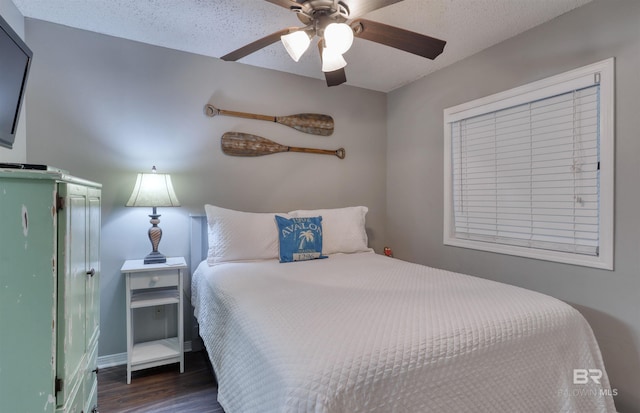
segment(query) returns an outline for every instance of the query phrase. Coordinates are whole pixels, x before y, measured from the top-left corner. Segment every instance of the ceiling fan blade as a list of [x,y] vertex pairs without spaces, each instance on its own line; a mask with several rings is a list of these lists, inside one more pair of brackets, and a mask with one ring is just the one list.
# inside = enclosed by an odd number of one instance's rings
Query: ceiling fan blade
[[[326,81],[328,87],[335,86],[339,85],[346,82],[346,73],[343,67],[337,70],[329,72],[324,72]],[[318,48],[320,55],[320,59],[322,63],[322,57],[323,39],[318,42]]]
[[345,83],[347,79],[346,78],[346,73],[344,69],[345,68],[342,68],[335,71],[329,72],[325,72],[325,77],[327,84],[327,86],[331,87],[332,86],[336,86]]
[[404,0],[345,0],[344,3],[348,5],[349,11],[349,18],[352,19],[366,14],[372,11],[397,3]]
[[263,48],[279,41],[281,36],[288,34],[299,29],[296,27],[290,27],[271,34],[255,41],[229,53],[221,57],[222,60],[229,61],[236,61]]
[[355,36],[364,39],[389,46],[430,59],[434,59],[443,52],[446,41],[441,40],[414,32],[381,23],[363,19],[357,19],[351,23]]

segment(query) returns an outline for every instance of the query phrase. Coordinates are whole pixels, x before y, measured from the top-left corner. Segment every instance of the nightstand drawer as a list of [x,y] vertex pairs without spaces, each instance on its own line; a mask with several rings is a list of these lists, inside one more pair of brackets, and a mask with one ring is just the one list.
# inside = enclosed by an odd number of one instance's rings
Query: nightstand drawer
[[130,273],[130,289],[142,289],[178,286],[179,282],[179,273],[177,269],[176,271],[148,272],[140,273]]

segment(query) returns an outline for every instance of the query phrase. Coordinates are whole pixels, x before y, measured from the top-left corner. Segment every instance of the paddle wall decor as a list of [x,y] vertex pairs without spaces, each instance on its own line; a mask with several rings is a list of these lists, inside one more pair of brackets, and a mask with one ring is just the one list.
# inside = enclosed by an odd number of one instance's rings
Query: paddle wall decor
[[344,159],[346,155],[344,147],[336,150],[329,150],[310,148],[305,148],[286,146],[262,137],[250,134],[238,132],[226,132],[221,139],[221,145],[223,153],[234,156],[252,157],[284,152],[293,152],[317,154],[330,155],[334,155],[340,159]]
[[204,107],[206,116],[213,117],[220,115],[230,116],[250,119],[261,120],[278,123],[292,128],[305,133],[322,136],[329,136],[333,133],[334,127],[334,121],[332,117],[328,115],[309,113],[304,113],[285,116],[272,116],[226,110],[217,108],[212,105],[208,104]]

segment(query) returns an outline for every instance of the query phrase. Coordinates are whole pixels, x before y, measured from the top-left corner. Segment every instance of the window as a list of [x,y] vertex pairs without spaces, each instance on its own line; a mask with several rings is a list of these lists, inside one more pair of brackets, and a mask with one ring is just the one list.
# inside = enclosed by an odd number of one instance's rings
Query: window
[[445,140],[445,195],[444,244],[449,245],[613,270],[613,177],[614,173],[613,114],[613,58],[507,91],[450,108],[444,110]]

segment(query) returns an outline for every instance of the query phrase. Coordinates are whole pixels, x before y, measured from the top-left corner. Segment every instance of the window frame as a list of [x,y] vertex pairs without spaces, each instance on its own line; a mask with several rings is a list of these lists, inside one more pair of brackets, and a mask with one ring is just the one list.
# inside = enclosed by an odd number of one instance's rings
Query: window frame
[[[613,270],[614,248],[614,72],[614,58],[610,58],[589,65],[505,91],[444,109],[444,216],[443,243],[447,245],[530,258],[609,270]],[[464,119],[553,96],[576,87],[590,77],[599,76],[600,90],[600,159],[599,253],[596,257],[568,252],[552,251],[528,247],[500,244],[490,242],[457,238],[454,233],[452,149],[451,123]]]

